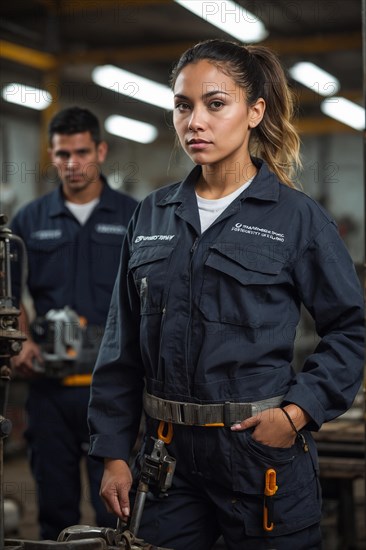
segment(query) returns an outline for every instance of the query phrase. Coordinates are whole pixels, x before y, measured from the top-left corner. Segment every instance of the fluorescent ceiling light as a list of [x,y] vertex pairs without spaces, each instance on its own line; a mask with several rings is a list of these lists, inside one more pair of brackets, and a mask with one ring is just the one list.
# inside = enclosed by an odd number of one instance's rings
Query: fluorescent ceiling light
[[50,93],[45,90],[18,83],[9,83],[2,89],[2,96],[5,101],[23,106],[29,108],[37,110],[42,110],[50,106],[52,102],[52,97]]
[[332,97],[321,102],[321,111],[325,114],[357,130],[365,130],[365,109],[361,106],[352,102],[345,98],[341,97]]
[[130,97],[130,98],[149,103],[164,109],[168,109],[172,110],[174,106],[173,99],[173,93],[169,87],[111,65],[103,65],[95,68],[92,72],[92,80],[97,84],[110,90]]
[[340,88],[340,84],[337,78],[314,64],[309,62],[299,62],[289,69],[289,72],[292,78],[321,95],[326,96],[334,95]]
[[157,128],[150,124],[125,117],[117,115],[110,115],[105,122],[105,128],[109,133],[134,141],[145,144],[153,142],[156,138],[158,134]]
[[265,39],[268,35],[268,32],[259,18],[235,2],[228,0],[223,1],[189,0],[174,0],[179,4],[196,15],[228,34],[243,42],[258,42]]

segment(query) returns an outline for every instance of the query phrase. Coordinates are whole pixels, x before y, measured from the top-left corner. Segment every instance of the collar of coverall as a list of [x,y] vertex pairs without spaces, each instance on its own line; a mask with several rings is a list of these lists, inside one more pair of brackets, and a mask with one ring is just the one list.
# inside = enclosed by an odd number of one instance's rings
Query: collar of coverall
[[[249,198],[254,198],[266,201],[279,202],[280,183],[276,175],[269,171],[267,164],[263,160],[256,158],[251,159],[258,169],[258,173],[248,188],[244,190],[240,198],[241,200]],[[183,202],[192,192],[194,184],[201,175],[201,166],[197,165],[193,169],[178,187],[171,189],[157,204],[162,206],[167,204]]]
[[[105,177],[102,173],[100,176],[103,183],[103,187],[99,202],[96,208],[112,211],[116,211],[118,207],[116,203],[115,197],[113,192],[107,182]],[[50,195],[50,204],[49,213],[50,217],[54,217],[59,215],[65,213],[66,209],[65,204],[65,200],[62,191],[62,186],[60,185],[55,192]]]

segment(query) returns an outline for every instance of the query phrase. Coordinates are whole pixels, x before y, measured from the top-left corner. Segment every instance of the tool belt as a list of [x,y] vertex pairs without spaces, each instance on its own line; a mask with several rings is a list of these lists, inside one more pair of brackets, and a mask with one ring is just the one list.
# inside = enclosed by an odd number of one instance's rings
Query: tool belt
[[159,398],[145,392],[143,400],[144,409],[147,415],[154,419],[183,425],[198,426],[218,425],[229,427],[261,412],[266,409],[279,407],[283,400],[284,396],[277,396],[267,399],[250,403],[244,403],[228,402],[217,404],[201,404],[172,401]]

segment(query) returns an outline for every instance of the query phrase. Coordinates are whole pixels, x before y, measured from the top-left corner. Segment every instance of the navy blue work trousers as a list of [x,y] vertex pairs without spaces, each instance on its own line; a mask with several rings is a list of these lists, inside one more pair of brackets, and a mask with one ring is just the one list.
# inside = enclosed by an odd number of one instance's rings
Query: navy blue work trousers
[[[38,501],[38,516],[40,527],[40,535],[42,539],[56,540],[60,532],[65,528],[80,523],[80,508],[82,500],[88,499],[95,511],[97,526],[116,527],[116,518],[108,513],[99,495],[100,484],[103,473],[103,464],[87,456],[89,441],[87,421],[87,410],[90,391],[89,387],[66,387],[55,381],[45,380],[30,385],[27,403],[28,427],[25,435],[28,442],[31,469],[36,482]],[[82,459],[86,459],[86,468],[89,487],[82,486],[80,466]]]
[[[210,550],[221,535],[228,550],[321,550],[320,518],[321,514],[321,497],[317,471],[317,452],[311,435],[304,431],[310,451],[305,452],[300,442],[287,450],[268,447],[254,441],[250,431],[235,433],[225,428],[205,428],[181,426],[174,426],[173,442],[167,446],[169,454],[178,460],[172,486],[167,496],[149,493],[146,502],[138,535],[149,543],[176,550]],[[263,527],[264,488],[265,471],[269,468],[276,469],[278,489],[273,499],[273,531],[265,531]],[[144,445],[136,459],[133,476],[138,480],[142,454],[151,451],[152,435],[156,437],[156,430],[148,428]]]

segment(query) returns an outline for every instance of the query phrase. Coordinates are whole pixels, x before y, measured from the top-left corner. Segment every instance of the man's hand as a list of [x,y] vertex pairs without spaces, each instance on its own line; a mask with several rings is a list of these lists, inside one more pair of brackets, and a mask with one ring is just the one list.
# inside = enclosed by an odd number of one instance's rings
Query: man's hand
[[100,494],[106,505],[107,510],[125,521],[126,521],[130,513],[129,493],[132,483],[132,476],[128,465],[125,461],[116,459],[105,459],[105,463],[104,472],[101,484]]
[[22,343],[22,349],[20,353],[16,356],[12,358],[11,363],[12,368],[16,371],[16,373],[25,377],[31,377],[36,374],[34,368],[34,360],[41,364],[44,362],[42,357],[40,348],[36,343],[29,339]]
[[[241,431],[250,428],[255,428],[252,435],[253,439],[265,445],[273,447],[286,448],[291,447],[294,443],[296,438],[296,434],[281,408],[271,408],[260,412],[258,415],[251,417],[231,427],[231,431]],[[298,431],[307,424],[310,419],[306,412],[294,404],[289,404],[285,409],[291,417]]]

